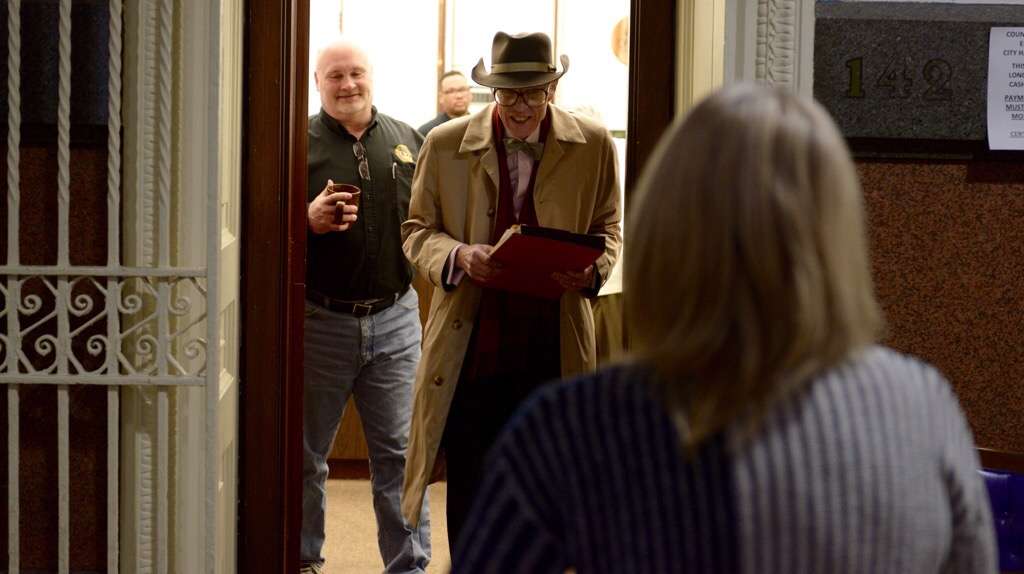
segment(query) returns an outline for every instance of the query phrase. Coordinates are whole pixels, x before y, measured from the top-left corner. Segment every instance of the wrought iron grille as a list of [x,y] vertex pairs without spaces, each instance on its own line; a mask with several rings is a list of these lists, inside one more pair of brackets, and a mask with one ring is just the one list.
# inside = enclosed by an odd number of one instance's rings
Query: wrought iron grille
[[[205,465],[206,498],[200,505],[208,529],[216,517],[217,468],[218,330],[216,309],[219,199],[214,177],[209,177],[209,189],[177,189],[174,182],[175,81],[182,72],[175,60],[175,10],[182,5],[205,8],[215,54],[218,1],[147,0],[94,2],[6,0],[6,231],[0,242],[6,244],[6,260],[0,267],[0,381],[7,393],[8,570],[21,571],[21,428],[21,399],[25,385],[49,385],[57,395],[56,421],[42,421],[57,426],[58,494],[58,536],[52,543],[59,573],[72,571],[71,493],[71,385],[92,385],[106,388],[106,571],[168,572],[170,527],[173,402],[176,388],[205,387]],[[86,117],[102,117],[106,125],[90,127],[106,141],[105,217],[91,224],[91,232],[106,239],[102,265],[78,265],[72,256],[81,237],[73,231],[83,221],[71,218],[75,192],[72,132],[88,128],[73,124],[72,98],[79,81],[72,82],[73,62],[96,61],[96,53],[72,53],[80,45],[72,33],[73,19],[95,17],[98,10],[105,10],[106,69],[105,112]],[[126,471],[122,464],[127,446],[121,443],[125,389],[144,390],[154,405],[154,438],[146,444],[139,473],[151,484],[139,520],[149,537],[124,563],[123,537],[139,534],[119,532],[125,498],[119,481]],[[56,208],[46,223],[56,227],[56,254],[54,263],[27,262],[23,253],[34,250],[21,220],[25,200],[41,193],[23,181],[24,134],[45,133],[52,127],[57,136],[50,149],[56,157]],[[46,28],[50,37],[56,29],[56,51],[42,56],[58,62],[55,86],[24,90],[23,79],[35,71],[22,69],[24,24],[28,10],[53,10],[54,22]],[[183,201],[200,201],[206,237],[191,242],[202,245],[199,259],[192,266],[180,264],[180,214]],[[31,123],[47,116],[32,107],[56,99],[53,127]],[[135,52],[124,50],[126,20],[134,22]],[[203,554],[204,571],[215,571],[213,541]],[[128,114],[121,102],[130,89],[137,109]],[[135,54],[134,72],[126,72],[124,54]],[[216,110],[216,87],[210,87],[206,94]],[[121,139],[132,132],[132,150],[126,150]],[[25,109],[30,109],[31,126],[22,122]],[[38,95],[39,101],[24,101],[25,93]],[[217,70],[216,60],[205,69]]]

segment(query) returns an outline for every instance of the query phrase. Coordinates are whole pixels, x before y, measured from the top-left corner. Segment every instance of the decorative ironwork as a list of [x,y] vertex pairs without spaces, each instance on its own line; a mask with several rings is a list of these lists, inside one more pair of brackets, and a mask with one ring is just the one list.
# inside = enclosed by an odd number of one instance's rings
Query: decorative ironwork
[[[56,163],[57,201],[57,257],[54,265],[27,265],[22,257],[21,206],[23,194],[30,198],[40,189],[23,189],[19,164],[22,145],[21,58],[21,0],[7,0],[7,96],[6,199],[6,258],[0,266],[0,386],[7,394],[8,570],[20,569],[21,394],[26,385],[50,385],[57,397],[57,536],[53,547],[60,572],[71,569],[70,495],[72,491],[71,385],[95,385],[107,388],[107,571],[167,572],[176,535],[168,520],[183,507],[202,514],[208,534],[218,520],[219,486],[235,476],[221,466],[220,427],[220,296],[219,156],[200,153],[201,163],[181,150],[183,140],[215,147],[220,109],[218,86],[205,81],[219,74],[220,59],[205,60],[207,54],[220,54],[219,2],[205,3],[182,26],[174,0],[108,1],[109,29],[105,265],[73,265],[71,220],[73,163],[71,102],[77,85],[71,83],[72,0],[60,0],[56,51],[58,70]],[[218,548],[227,548],[215,535],[198,536],[191,543],[206,550],[189,571],[217,572]],[[184,397],[202,397],[202,404],[190,403],[190,422],[203,406],[202,432],[181,432],[177,402]],[[203,63],[181,73],[181,62],[190,49],[186,36],[198,40],[207,49],[190,48],[203,56]],[[192,484],[178,477],[203,472],[206,497],[181,495]],[[88,222],[90,238],[102,233],[98,218]],[[192,121],[199,137],[183,136]],[[241,2],[231,9],[241,23]],[[218,521],[231,526],[233,513]],[[187,384],[205,389],[180,389]]]
[[[141,268],[138,273],[119,277],[94,275],[73,276],[40,274],[8,277],[8,284],[0,284],[0,321],[12,313],[17,313],[18,332],[0,332],[0,383],[27,382],[37,383],[203,385],[207,367],[206,355],[207,281],[202,275],[179,275],[147,276]],[[59,337],[56,332],[57,322],[68,325],[67,338]],[[15,353],[16,361],[7,360],[10,353]],[[46,375],[46,380],[36,379],[34,375]],[[66,281],[66,289],[59,288]]]

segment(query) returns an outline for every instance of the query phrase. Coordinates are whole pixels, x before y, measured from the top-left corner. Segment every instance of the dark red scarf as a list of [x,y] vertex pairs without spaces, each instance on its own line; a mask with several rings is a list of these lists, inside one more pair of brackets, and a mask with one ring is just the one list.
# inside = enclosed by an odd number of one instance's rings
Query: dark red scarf
[[[495,219],[491,236],[491,245],[495,244],[509,227],[517,223],[531,225],[538,225],[533,196],[540,160],[533,160],[530,178],[518,219],[515,214],[514,199],[515,191],[510,178],[506,149],[504,144],[505,130],[496,105],[492,114],[492,133],[499,169],[499,186]],[[510,298],[523,297],[493,289],[484,289],[478,314],[474,345],[468,351],[473,355],[466,358],[470,366],[469,375],[474,378],[494,374],[500,367],[497,362],[501,341],[503,317],[509,309]],[[550,130],[551,116],[549,112],[541,122],[539,138],[540,143],[544,143]]]
[[[508,166],[507,151],[504,143],[505,131],[496,105],[492,115],[492,129],[498,161],[499,173],[499,187],[497,201],[496,219],[492,229],[491,244],[495,244],[509,227],[517,223],[523,223],[529,225],[537,225],[537,219],[533,198],[533,194],[538,172],[539,160],[532,160],[532,170],[519,217],[515,217],[514,198],[516,190],[512,185]],[[539,138],[541,144],[545,143],[547,135],[550,129],[550,114],[547,114],[541,124]]]

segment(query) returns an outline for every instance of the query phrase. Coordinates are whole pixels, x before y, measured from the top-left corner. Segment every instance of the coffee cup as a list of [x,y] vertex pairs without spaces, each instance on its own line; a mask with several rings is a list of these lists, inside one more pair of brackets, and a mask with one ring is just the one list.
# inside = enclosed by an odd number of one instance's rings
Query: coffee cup
[[338,184],[332,184],[331,192],[345,192],[349,193],[353,196],[344,203],[348,205],[359,205],[359,198],[361,194],[361,189],[355,185],[347,184]]
[[331,192],[345,192],[351,194],[351,198],[343,202],[339,202],[336,206],[335,221],[336,224],[341,224],[343,213],[342,205],[353,205],[358,206],[361,193],[361,189],[359,187],[349,184],[332,184],[331,188]]

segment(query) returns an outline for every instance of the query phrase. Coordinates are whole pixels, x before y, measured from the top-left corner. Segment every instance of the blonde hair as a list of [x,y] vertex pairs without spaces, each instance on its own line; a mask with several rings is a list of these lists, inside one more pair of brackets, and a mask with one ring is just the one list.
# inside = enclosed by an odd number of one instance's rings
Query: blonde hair
[[773,400],[799,389],[812,375],[840,362],[853,351],[871,343],[879,336],[883,320],[874,296],[867,252],[861,190],[847,146],[827,113],[817,103],[780,89],[743,84],[723,89],[701,102],[684,120],[675,122],[663,137],[640,182],[627,226],[631,230],[624,265],[626,319],[636,358],[655,367],[658,391],[680,429],[683,442],[692,448],[735,421],[756,421]]

